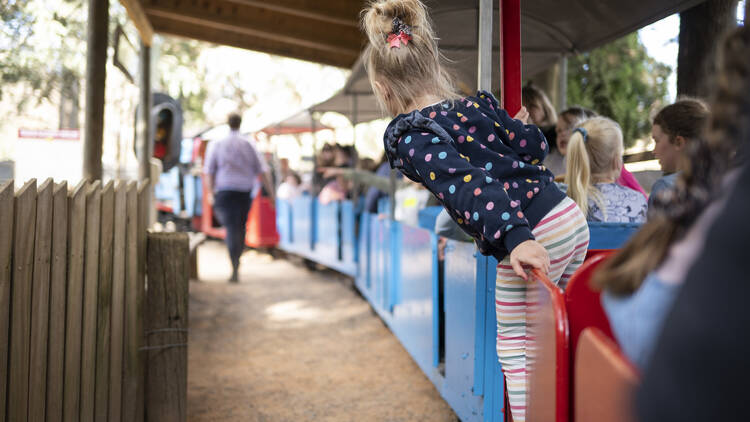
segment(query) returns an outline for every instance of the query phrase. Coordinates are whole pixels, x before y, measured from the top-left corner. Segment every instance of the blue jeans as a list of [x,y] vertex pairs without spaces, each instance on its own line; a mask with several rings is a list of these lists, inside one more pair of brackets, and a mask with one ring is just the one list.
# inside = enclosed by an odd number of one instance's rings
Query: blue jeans
[[234,274],[236,273],[239,265],[239,259],[243,251],[245,245],[246,225],[247,220],[252,201],[250,192],[230,191],[220,191],[215,194],[214,210],[219,221],[226,230],[225,242],[228,248]]

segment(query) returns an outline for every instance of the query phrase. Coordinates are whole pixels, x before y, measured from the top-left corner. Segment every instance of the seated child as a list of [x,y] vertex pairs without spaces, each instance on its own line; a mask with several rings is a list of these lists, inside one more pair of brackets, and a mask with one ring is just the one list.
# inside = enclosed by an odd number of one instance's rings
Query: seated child
[[589,221],[610,222],[641,223],[646,220],[647,204],[646,198],[639,192],[615,183],[621,173],[623,165],[622,157],[623,151],[622,133],[618,124],[610,119],[603,117],[596,117],[586,121],[579,127],[574,129],[567,147],[567,166],[566,173],[567,193],[579,206]]
[[705,104],[698,99],[686,98],[665,107],[654,118],[652,129],[652,136],[655,143],[654,154],[658,160],[665,176],[655,182],[651,190],[651,197],[649,201],[649,209],[653,204],[653,199],[664,191],[672,188],[680,172],[686,165],[686,146],[700,137],[709,117],[709,111]]
[[[733,191],[739,190],[740,170],[736,168],[743,160],[742,149],[747,147],[748,132],[747,117],[742,117],[742,110],[747,110],[747,96],[739,94],[747,92],[748,80],[746,52],[750,43],[750,31],[739,27],[727,39],[721,49],[718,64],[717,90],[711,108],[714,116],[709,116],[706,106],[694,100],[682,100],[662,110],[654,121],[655,139],[664,127],[673,134],[681,133],[690,137],[679,142],[687,145],[683,152],[684,162],[668,195],[653,195],[654,206],[645,225],[616,255],[607,260],[594,276],[593,282],[603,288],[602,301],[614,333],[626,356],[640,368],[657,364],[656,355],[666,349],[656,347],[666,318],[670,314],[673,302],[683,299],[682,286],[689,287],[689,275],[694,272],[703,257],[710,252],[707,241],[715,232],[724,211],[737,205],[729,202]],[[721,331],[726,327],[705,325],[706,308],[693,308],[691,323],[700,322],[698,331]],[[662,165],[670,164],[669,156],[659,152]],[[693,337],[692,342],[702,344],[703,338]],[[718,280],[704,279],[707,284],[715,285]],[[671,313],[683,317],[687,314],[683,308],[682,313]],[[657,140],[657,149],[660,142],[671,142],[667,139]],[[716,343],[711,343],[712,351],[716,351]],[[720,349],[715,356],[723,356]]]
[[596,116],[595,112],[579,107],[571,107],[561,112],[557,120],[555,130],[556,143],[555,148],[551,148],[550,152],[544,162],[544,164],[556,177],[560,176],[564,177],[566,168],[565,157],[569,140],[573,129],[577,127],[587,119]]

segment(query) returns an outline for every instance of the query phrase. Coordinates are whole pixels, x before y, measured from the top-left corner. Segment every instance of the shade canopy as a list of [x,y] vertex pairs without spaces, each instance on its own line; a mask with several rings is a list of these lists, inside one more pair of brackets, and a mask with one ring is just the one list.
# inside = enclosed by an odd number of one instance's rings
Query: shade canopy
[[[366,2],[358,0],[120,0],[148,45],[154,32],[185,37],[331,65],[353,69],[350,79],[342,92],[325,102],[314,107],[315,111],[335,111],[345,114],[356,122],[367,121],[380,116],[359,57],[364,45],[364,37],[358,27],[358,16]],[[521,5],[522,23],[522,68],[524,76],[531,76],[553,64],[562,56],[587,51],[670,15],[698,4],[704,0],[642,0],[633,2],[618,0],[523,0]],[[424,0],[435,23],[441,48],[450,60],[460,89],[470,93],[476,88],[478,0]],[[499,27],[496,13],[493,22],[493,87],[499,79]],[[494,2],[496,10],[500,0]]]
[[276,124],[270,125],[260,130],[270,136],[306,133],[314,132],[326,129],[330,129],[330,127],[324,125],[308,110],[304,110],[287,118]]
[[[699,4],[703,0],[666,0],[644,1],[633,3],[616,0],[563,0],[535,1],[527,0],[521,2],[522,27],[522,70],[524,77],[530,77],[552,66],[563,56],[578,54],[598,47],[670,15]],[[471,93],[476,92],[478,60],[476,23],[478,19],[478,1],[427,0],[440,42],[440,47],[450,62],[449,66],[455,75],[457,85],[462,92]],[[355,124],[383,117],[371,89],[362,61],[358,60],[354,65],[349,79],[343,89],[331,98],[312,107],[317,112],[339,112],[350,118]],[[492,82],[494,88],[499,86],[500,74],[499,21],[496,1],[495,13],[493,17],[493,53]]]

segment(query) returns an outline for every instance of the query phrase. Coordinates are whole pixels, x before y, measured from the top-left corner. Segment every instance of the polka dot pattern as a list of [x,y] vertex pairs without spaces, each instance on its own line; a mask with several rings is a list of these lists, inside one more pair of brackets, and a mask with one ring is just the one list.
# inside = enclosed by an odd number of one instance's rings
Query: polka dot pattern
[[[526,219],[526,207],[549,186],[552,176],[541,164],[546,155],[547,143],[540,131],[513,119],[500,107],[490,93],[481,93],[479,97],[471,97],[451,103],[441,103],[422,110],[418,115],[427,122],[412,126],[420,129],[408,130],[417,114],[402,115],[390,125],[386,132],[386,150],[392,162],[411,179],[421,182],[439,198],[462,228],[476,239],[480,250],[493,254],[506,248],[504,235],[514,228],[525,227],[530,239],[529,223]],[[523,234],[514,234],[511,238],[525,240]],[[438,124],[442,130],[430,129],[433,124]],[[549,204],[551,210],[556,204]]]

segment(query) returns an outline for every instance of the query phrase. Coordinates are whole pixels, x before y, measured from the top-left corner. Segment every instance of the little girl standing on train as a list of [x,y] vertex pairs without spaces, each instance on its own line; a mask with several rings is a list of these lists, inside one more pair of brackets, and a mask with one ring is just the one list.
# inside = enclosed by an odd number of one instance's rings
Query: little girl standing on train
[[424,185],[440,201],[457,224],[476,241],[481,253],[494,256],[499,260],[496,283],[496,308],[498,324],[497,349],[507,383],[513,418],[517,421],[525,420],[526,312],[526,274],[524,266],[542,269],[562,288],[584,259],[589,239],[585,218],[575,203],[561,192],[553,182],[553,175],[541,164],[548,151],[548,145],[539,128],[511,118],[490,93],[481,92],[474,96],[460,97],[445,69],[425,6],[419,0],[377,0],[363,12],[363,26],[369,40],[364,59],[373,89],[383,108],[396,117],[387,127],[384,137],[384,145],[390,164],[409,178]]

